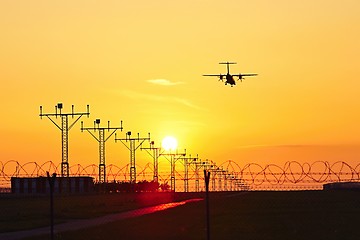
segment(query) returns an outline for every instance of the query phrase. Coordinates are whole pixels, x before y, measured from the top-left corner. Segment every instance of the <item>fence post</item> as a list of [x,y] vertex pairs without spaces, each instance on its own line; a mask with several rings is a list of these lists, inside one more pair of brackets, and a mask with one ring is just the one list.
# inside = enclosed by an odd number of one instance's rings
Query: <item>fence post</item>
[[207,236],[207,240],[210,240],[210,217],[209,200],[209,188],[210,172],[206,170],[204,170],[205,183],[206,191],[206,224]]
[[50,228],[51,240],[55,239],[54,238],[54,210],[53,197],[55,181],[56,177],[56,173],[53,173],[51,177],[48,171],[47,173],[47,178],[49,183],[50,189]]

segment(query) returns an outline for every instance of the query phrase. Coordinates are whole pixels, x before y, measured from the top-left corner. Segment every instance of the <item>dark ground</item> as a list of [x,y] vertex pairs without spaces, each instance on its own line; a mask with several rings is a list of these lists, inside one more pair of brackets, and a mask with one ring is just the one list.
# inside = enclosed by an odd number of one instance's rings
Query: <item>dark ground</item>
[[[210,193],[211,239],[296,239],[359,239],[359,234],[360,191],[301,191],[299,192],[266,192],[228,193]],[[155,239],[159,240],[166,239],[206,239],[205,222],[205,201],[200,201],[148,215],[101,225],[84,230],[58,234],[55,239]],[[78,211],[85,217],[91,212],[105,212],[106,207],[94,204],[91,209],[85,207]],[[111,203],[102,202],[110,208],[114,208],[115,203]],[[49,239],[48,236],[29,238],[30,239]],[[183,194],[181,198],[187,198]],[[70,212],[72,207],[68,206]],[[83,198],[84,203],[87,198]]]

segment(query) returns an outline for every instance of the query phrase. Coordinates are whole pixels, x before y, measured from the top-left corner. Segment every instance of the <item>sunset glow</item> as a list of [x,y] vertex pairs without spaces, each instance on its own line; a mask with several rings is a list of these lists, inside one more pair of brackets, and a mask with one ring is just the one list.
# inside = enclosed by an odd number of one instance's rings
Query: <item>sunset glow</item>
[[169,136],[165,137],[162,141],[162,147],[167,151],[172,151],[176,150],[178,143],[176,139],[177,138],[175,138],[171,136]]
[[[50,161],[61,163],[61,132],[47,118],[39,119],[39,106],[43,106],[43,112],[53,112],[58,101],[63,103],[63,112],[70,112],[73,103],[76,111],[86,111],[86,105],[90,104],[90,116],[81,119],[86,127],[92,127],[95,119],[101,118],[101,125],[110,121],[112,126],[118,126],[123,121],[124,133],[117,132],[118,137],[128,131],[145,136],[149,131],[156,144],[160,145],[163,137],[169,134],[175,136],[187,153],[220,163],[231,159],[241,165],[251,162],[262,164],[274,163],[279,164],[295,160],[300,162],[325,161],[345,161],[356,165],[360,158],[360,113],[359,82],[360,0],[339,1],[288,1],[284,0],[274,1],[259,0],[251,1],[214,0],[206,1],[114,1],[38,1],[14,0],[0,2],[1,55],[0,59],[2,91],[0,102],[2,121],[0,128],[2,139],[0,146],[0,161],[36,162],[40,164]],[[69,164],[88,166],[99,162],[98,143],[80,131],[80,124],[76,123],[69,133]],[[257,77],[249,77],[230,88],[216,78],[201,76],[208,73],[222,74],[227,70],[218,62],[238,62],[229,69],[234,73],[258,73]],[[129,151],[111,137],[106,146],[106,164],[115,164],[122,167],[129,163]],[[145,151],[137,151],[136,164],[143,166],[152,161]]]

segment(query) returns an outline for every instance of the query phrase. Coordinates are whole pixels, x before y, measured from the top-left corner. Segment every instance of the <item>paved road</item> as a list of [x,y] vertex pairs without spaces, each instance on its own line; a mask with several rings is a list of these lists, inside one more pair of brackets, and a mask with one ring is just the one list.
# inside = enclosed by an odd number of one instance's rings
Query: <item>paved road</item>
[[[54,234],[62,232],[82,229],[100,225],[120,220],[137,217],[144,215],[149,214],[171,208],[183,205],[190,202],[200,201],[204,199],[190,199],[185,201],[169,203],[150,207],[143,208],[121,213],[112,214],[100,217],[89,219],[74,220],[72,221],[60,224],[54,226]],[[46,227],[29,230],[13,232],[4,233],[0,233],[0,240],[16,240],[31,236],[44,235],[50,234],[50,226]]]

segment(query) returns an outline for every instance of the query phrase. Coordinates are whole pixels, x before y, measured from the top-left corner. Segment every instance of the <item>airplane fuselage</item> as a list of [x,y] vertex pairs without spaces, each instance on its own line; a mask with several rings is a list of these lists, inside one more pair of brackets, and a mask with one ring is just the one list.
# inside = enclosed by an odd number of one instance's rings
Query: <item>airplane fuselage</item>
[[234,79],[232,75],[228,73],[227,72],[225,85],[230,84],[231,86],[236,84]]

